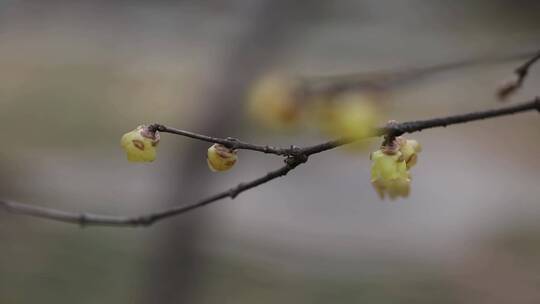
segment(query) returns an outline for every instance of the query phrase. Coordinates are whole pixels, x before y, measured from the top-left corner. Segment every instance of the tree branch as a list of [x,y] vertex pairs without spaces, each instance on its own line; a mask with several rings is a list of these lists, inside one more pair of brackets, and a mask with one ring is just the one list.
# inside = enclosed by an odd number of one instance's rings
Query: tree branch
[[[233,139],[221,139],[171,128],[154,123],[153,127],[160,131],[179,135],[212,143],[221,143],[237,149],[243,149],[286,156],[285,165],[258,178],[213,195],[192,204],[180,205],[163,210],[135,216],[120,216],[85,213],[78,213],[14,202],[0,200],[0,206],[11,212],[52,220],[82,225],[90,225],[134,227],[151,225],[156,222],[182,214],[226,198],[233,199],[241,193],[285,175],[303,163],[308,161],[309,156],[333,149],[361,139],[344,138],[330,141],[320,144],[302,148],[296,147],[285,149],[254,145]],[[499,109],[483,111],[432,119],[388,124],[390,125],[374,130],[373,136],[399,136],[405,133],[411,133],[428,129],[492,118],[535,110],[540,112],[540,97],[531,101]]]
[[231,137],[225,138],[226,139],[208,136],[191,132],[173,128],[169,127],[156,123],[149,126],[149,130],[179,135],[211,143],[216,143],[221,144],[231,149],[250,150],[264,153],[269,154],[273,154],[281,156],[288,156],[293,154],[293,148],[279,148],[271,146],[265,145],[265,146],[247,143]]
[[499,99],[503,101],[522,87],[525,80],[528,75],[530,69],[534,64],[540,60],[540,51],[537,51],[536,54],[531,57],[525,62],[521,65],[516,68],[512,77],[506,81],[501,84],[497,89],[497,95]]
[[[337,94],[351,90],[360,90],[364,89],[373,90],[383,90],[407,84],[437,73],[441,73],[463,68],[485,65],[502,63],[525,59],[540,55],[537,51],[528,51],[526,52],[506,55],[488,56],[477,57],[440,64],[417,68],[407,68],[399,70],[377,71],[339,75],[335,75],[314,77],[307,77],[303,79],[304,86],[307,94],[312,95]],[[530,65],[536,60],[519,69],[526,72]]]
[[515,70],[515,72],[521,80],[523,83],[523,81],[526,77],[530,68],[539,60],[540,60],[540,51],[538,51],[536,55],[535,55],[520,66]]

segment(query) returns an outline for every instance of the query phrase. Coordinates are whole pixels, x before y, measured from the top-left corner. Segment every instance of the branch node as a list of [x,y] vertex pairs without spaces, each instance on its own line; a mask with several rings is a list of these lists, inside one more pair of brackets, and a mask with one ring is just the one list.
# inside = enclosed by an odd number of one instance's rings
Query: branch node
[[158,131],[162,132],[166,130],[166,128],[165,126],[158,123],[153,123],[147,127],[149,131],[153,133],[157,131]]
[[302,149],[299,147],[295,145],[291,145],[289,149],[290,150],[290,154],[291,156],[295,156],[303,153]]
[[226,140],[228,142],[223,144],[223,145],[228,148],[232,150],[237,150],[240,143],[238,139],[233,137],[227,137]]
[[303,163],[307,162],[307,161],[309,157],[307,153],[302,149],[296,146],[292,145],[290,149],[291,152],[289,156],[284,160],[287,165],[292,169]]
[[79,216],[78,222],[79,221],[80,228],[85,228],[85,224],[86,225],[88,221],[88,217],[85,213],[81,213]]
[[387,131],[382,144],[383,146],[387,146],[391,145],[394,141],[396,137],[401,136],[405,131],[403,127],[401,127],[405,124],[400,124],[395,120],[392,120],[388,121],[386,126],[385,128]]
[[244,183],[240,183],[235,187],[230,189],[228,195],[231,199],[235,199],[240,193],[242,188],[244,187]]
[[141,216],[137,218],[133,221],[136,224],[143,226],[150,226],[156,220],[151,216]]

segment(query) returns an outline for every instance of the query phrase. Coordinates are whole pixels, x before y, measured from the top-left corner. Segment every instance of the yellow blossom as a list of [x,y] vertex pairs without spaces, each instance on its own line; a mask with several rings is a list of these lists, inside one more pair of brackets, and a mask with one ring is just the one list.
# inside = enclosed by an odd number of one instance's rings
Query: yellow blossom
[[387,194],[392,200],[398,197],[407,197],[410,192],[410,188],[411,178],[409,170],[416,164],[417,159],[417,155],[421,150],[420,144],[415,140],[409,140],[402,137],[398,137],[391,143],[384,146],[379,150],[372,153],[370,157],[373,162],[371,169],[371,183],[381,198],[383,200]]
[[417,162],[417,154],[421,151],[421,147],[418,141],[414,140],[406,139],[402,137],[400,137],[396,138],[397,141],[399,146],[399,150],[402,154],[402,159],[405,160],[408,169],[412,168]]
[[219,144],[214,144],[208,149],[207,154],[207,163],[210,170],[214,172],[224,171],[228,170],[233,167],[237,160],[237,155],[236,150],[229,149],[223,145]]
[[[331,100],[321,100],[317,112],[319,125],[323,131],[333,137],[347,137],[360,139],[369,137],[379,120],[379,111],[369,95],[358,93],[346,93]],[[361,140],[358,144],[364,144]]]
[[255,84],[250,93],[248,99],[248,115],[257,122],[270,129],[285,129],[293,127],[299,122],[301,114],[300,106],[298,101],[301,96],[301,84],[297,79],[276,75],[272,75],[265,77]]
[[141,125],[134,130],[123,135],[121,139],[121,145],[126,153],[128,161],[135,162],[152,162],[156,157],[156,148],[160,139],[159,131],[151,131],[146,125]]
[[403,155],[398,151],[394,154],[387,154],[381,150],[378,150],[370,155],[373,162],[371,169],[371,182],[381,199],[384,199],[387,193],[392,200],[400,196],[407,197],[410,191],[410,176],[405,161],[399,158]]

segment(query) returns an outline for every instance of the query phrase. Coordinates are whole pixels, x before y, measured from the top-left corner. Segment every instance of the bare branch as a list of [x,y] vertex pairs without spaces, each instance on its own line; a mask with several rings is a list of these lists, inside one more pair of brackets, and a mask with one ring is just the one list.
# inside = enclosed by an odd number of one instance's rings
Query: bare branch
[[198,140],[204,141],[210,143],[218,143],[223,145],[231,149],[250,150],[264,153],[269,154],[273,154],[281,156],[287,156],[292,155],[294,149],[290,148],[279,148],[271,146],[265,145],[266,146],[252,144],[240,141],[237,139],[229,137],[225,139],[208,136],[191,132],[173,128],[162,125],[157,123],[149,126],[150,130],[179,135]]
[[525,62],[514,70],[512,77],[502,83],[497,89],[496,93],[499,100],[503,101],[516,92],[522,87],[525,80],[531,67],[540,59],[540,50],[535,55],[531,57]]
[[527,76],[529,70],[539,59],[540,61],[540,51],[538,51],[536,55],[531,58],[523,64],[516,69],[515,72],[517,74],[523,79]]
[[261,177],[246,183],[241,183],[234,187],[214,195],[192,204],[181,205],[150,213],[137,216],[118,216],[87,213],[81,213],[69,212],[61,210],[8,201],[0,201],[0,206],[13,213],[26,215],[58,221],[77,224],[84,226],[88,225],[105,226],[124,226],[128,227],[143,226],[147,226],[152,224],[157,221],[196,209],[228,197],[233,199],[241,193],[247,190],[258,186],[274,179],[285,175],[303,162],[298,159],[292,158],[286,160],[286,164],[282,167],[276,170],[272,171]]
[[[155,124],[156,130],[179,135],[212,143],[219,143],[232,146],[236,148],[280,155],[285,155],[285,165],[258,178],[213,195],[192,204],[183,204],[163,210],[135,216],[118,216],[87,213],[76,213],[55,209],[7,201],[0,201],[0,206],[10,212],[63,222],[79,224],[79,225],[122,226],[127,227],[148,226],[158,221],[173,217],[221,200],[227,198],[233,199],[241,193],[266,183],[284,175],[293,170],[301,164],[308,161],[309,156],[337,148],[361,139],[350,139],[345,138],[329,141],[321,144],[300,148],[294,146],[288,149],[277,149],[254,145],[238,141],[229,139],[220,139]],[[540,112],[540,98],[535,98],[534,100],[516,105],[493,110],[483,111],[426,120],[422,120],[391,124],[374,130],[373,136],[399,136],[405,133],[411,133],[433,128],[441,127],[525,112],[534,110]]]
[[472,58],[418,68],[406,68],[399,70],[377,71],[339,75],[312,77],[303,78],[306,92],[309,95],[329,94],[330,95],[352,90],[383,90],[390,89],[409,84],[437,73],[441,73],[463,68],[485,65],[509,62],[530,58],[538,52],[527,52],[507,55],[487,56]]

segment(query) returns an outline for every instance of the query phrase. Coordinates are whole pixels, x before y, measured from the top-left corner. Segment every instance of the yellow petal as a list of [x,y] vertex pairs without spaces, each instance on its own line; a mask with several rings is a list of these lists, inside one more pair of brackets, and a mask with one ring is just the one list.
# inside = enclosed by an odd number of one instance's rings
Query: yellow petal
[[331,100],[322,100],[318,107],[317,116],[321,129],[325,132],[334,137],[349,137],[358,139],[367,138],[379,120],[379,113],[378,109],[368,95],[357,93],[348,93]]
[[271,75],[262,79],[255,84],[249,95],[248,102],[248,115],[257,122],[268,128],[281,130],[293,127],[299,122],[301,114],[300,108],[298,101],[301,91],[300,92],[301,85],[296,79],[288,77],[276,75]]
[[417,163],[418,153],[421,152],[421,147],[419,143],[415,140],[405,139],[401,137],[397,139],[395,139],[399,142],[400,147],[399,151],[402,153],[402,157],[405,161],[407,165],[407,168],[411,168]]
[[226,171],[233,167],[237,160],[237,155],[235,150],[232,150],[220,144],[214,144],[208,149],[207,154],[207,163],[210,170],[214,172]]
[[401,197],[408,197],[410,190],[410,176],[407,165],[400,152],[393,154],[387,154],[381,150],[371,153],[371,158],[373,162],[371,169],[371,181],[374,188],[377,192],[380,198],[384,199],[387,194],[392,200]]
[[145,126],[139,126],[134,130],[123,135],[121,139],[121,145],[125,152],[127,157],[128,161],[133,162],[152,162],[156,157],[156,147],[159,141],[159,133],[157,132],[149,134]]

